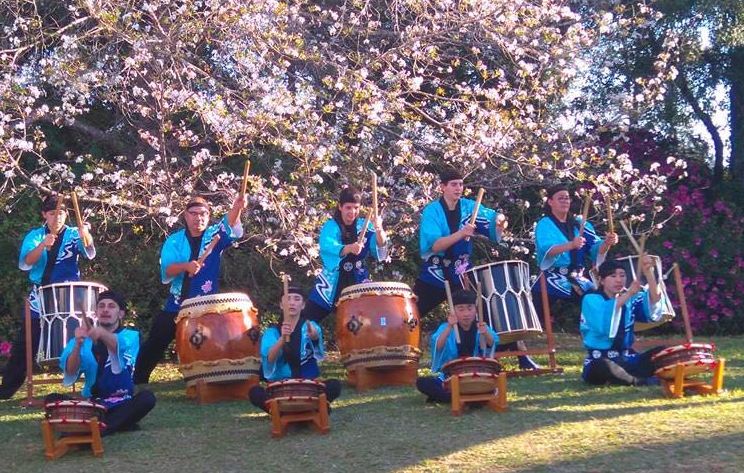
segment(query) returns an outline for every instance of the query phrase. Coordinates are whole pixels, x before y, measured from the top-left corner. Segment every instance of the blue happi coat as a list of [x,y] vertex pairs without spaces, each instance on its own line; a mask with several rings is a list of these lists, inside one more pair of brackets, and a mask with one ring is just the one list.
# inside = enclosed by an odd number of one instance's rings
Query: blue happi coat
[[[561,231],[550,217],[544,216],[538,222],[535,230],[536,252],[538,266],[545,274],[549,297],[567,298],[572,296],[571,279],[585,291],[594,289],[594,283],[584,276],[584,266],[588,257],[593,266],[598,266],[605,260],[605,255],[598,253],[603,241],[597,234],[592,224],[587,221],[584,229],[583,236],[586,242],[580,249],[576,250],[575,260],[576,266],[572,268],[571,252],[563,252],[557,255],[548,256],[548,252],[555,246],[568,243],[569,239]],[[579,236],[581,216],[576,218],[577,225],[572,228],[572,236]],[[540,285],[536,284],[532,289],[538,291]]]
[[[330,219],[322,226],[319,237],[320,255],[323,266],[321,273],[317,276],[308,298],[325,310],[331,311],[339,294],[339,282],[341,275],[341,271],[349,271],[353,273],[354,284],[362,283],[369,280],[369,272],[365,261],[368,255],[373,255],[379,262],[387,259],[387,244],[382,247],[378,247],[374,228],[371,223],[366,233],[365,240],[365,246],[359,255],[348,254],[342,258],[340,254],[345,246],[342,240],[342,231],[335,219]],[[365,218],[357,218],[355,227],[357,236],[364,225]]]
[[[435,287],[444,288],[445,277],[449,280],[451,284],[461,285],[459,276],[472,266],[470,259],[473,242],[462,239],[444,252],[435,253],[432,249],[434,244],[439,238],[451,235],[442,199],[430,203],[423,209],[420,226],[420,253],[423,263],[419,279]],[[496,221],[500,213],[482,205],[479,208],[475,223],[477,233],[497,242],[501,240],[501,235],[497,230]],[[460,208],[459,229],[470,221],[475,205],[475,200],[460,198]]]
[[581,376],[586,377],[587,366],[595,359],[602,358],[609,358],[615,361],[633,362],[637,356],[632,347],[635,340],[634,329],[635,322],[659,322],[663,317],[664,295],[661,291],[661,299],[652,305],[648,290],[643,289],[628,300],[621,306],[617,306],[615,298],[609,298],[603,291],[598,290],[588,293],[582,298],[580,324],[580,330],[587,353],[584,363],[584,371]]
[[[220,221],[207,227],[202,237],[198,257],[202,255],[214,236],[219,235],[220,239],[211,253],[206,259],[202,268],[191,280],[188,294],[184,294],[184,299],[205,295],[217,293],[219,289],[220,264],[222,252],[231,245],[233,241],[243,236],[243,227],[239,220],[231,229],[226,214]],[[183,263],[191,261],[191,249],[185,227],[169,236],[163,245],[160,258],[161,280],[163,284],[170,284],[170,294],[166,302],[164,311],[171,312],[178,312],[182,301],[181,294],[186,273],[181,273],[173,277],[167,276],[166,271],[167,267],[175,263]]]
[[[65,225],[61,243],[49,280],[44,283],[49,284],[80,280],[80,273],[78,265],[78,259],[81,254],[91,261],[96,255],[95,245],[85,248],[77,228]],[[49,232],[48,227],[44,225],[28,232],[25,236],[22,243],[18,263],[19,269],[29,272],[29,280],[32,286],[28,299],[30,305],[32,317],[39,318],[40,304],[38,297],[38,287],[42,284],[42,280],[48,259],[48,250],[44,250],[38,260],[32,265],[26,264],[25,260],[29,253],[41,243]]]
[[[455,330],[451,330],[445,344],[441,349],[437,350],[437,341],[441,333],[446,329],[449,324],[447,322],[443,322],[431,337],[431,345],[430,349],[432,360],[431,371],[437,374],[439,380],[445,380],[444,375],[442,372],[442,366],[451,361],[459,357],[456,339]],[[492,346],[486,348],[485,352],[481,349],[480,342],[480,333],[476,331],[475,341],[472,356],[493,357],[496,346],[499,342],[499,337],[490,327],[486,326],[487,330],[493,338],[494,342]]]
[[115,333],[117,340],[117,352],[108,351],[108,357],[102,370],[102,375],[99,379],[99,366],[93,352],[93,341],[89,338],[84,339],[80,349],[80,366],[76,374],[68,374],[65,368],[70,355],[76,343],[75,338],[71,339],[67,344],[60,358],[60,367],[64,373],[63,384],[69,386],[76,382],[82,375],[85,380],[82,392],[83,396],[89,398],[93,397],[93,387],[97,387],[95,397],[96,401],[110,408],[131,398],[134,392],[133,373],[139,349],[139,331],[123,328]]
[[[322,331],[319,325],[314,321],[310,321],[318,335],[318,339],[314,341],[308,335],[307,325],[308,321],[303,321],[301,328],[300,355],[301,378],[314,379],[319,376],[318,363],[325,357]],[[269,351],[281,337],[280,329],[276,327],[269,327],[262,335],[260,351],[261,351],[262,369],[264,377],[271,382],[287,379],[292,377],[291,367],[281,351],[273,363],[268,360]]]

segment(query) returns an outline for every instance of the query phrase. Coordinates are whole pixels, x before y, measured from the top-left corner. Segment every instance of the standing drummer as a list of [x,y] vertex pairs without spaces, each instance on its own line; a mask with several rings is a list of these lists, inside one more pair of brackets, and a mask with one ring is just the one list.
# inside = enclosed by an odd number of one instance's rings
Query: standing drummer
[[[28,298],[31,314],[32,346],[31,353],[37,353],[40,336],[40,306],[38,290],[40,286],[71,281],[77,281],[81,278],[77,260],[82,253],[88,260],[95,258],[96,250],[90,232],[84,224],[76,228],[66,226],[67,209],[63,199],[57,195],[50,195],[43,202],[41,212],[45,224],[33,229],[27,233],[23,240],[19,260],[19,268],[29,273],[31,288]],[[23,383],[26,375],[26,353],[25,322],[22,325],[12,350],[0,388],[0,399],[10,399]],[[91,243],[87,246],[83,245],[85,240]]]
[[648,289],[641,289],[640,278],[635,279],[624,292],[627,280],[625,270],[620,262],[613,260],[603,262],[599,267],[599,288],[589,292],[582,297],[580,329],[587,355],[584,361],[582,376],[585,382],[595,385],[613,384],[628,385],[637,385],[658,384],[658,380],[653,377],[654,367],[651,358],[664,347],[653,348],[642,353],[636,353],[632,348],[634,341],[634,324],[636,320],[643,322],[658,322],[663,317],[661,300],[662,296],[657,283],[653,268],[654,262],[650,256],[644,256],[642,263],[642,271],[648,282]]
[[[442,195],[439,199],[428,204],[422,212],[420,227],[420,253],[423,263],[420,274],[414,286],[419,312],[422,318],[446,299],[445,280],[449,281],[452,287],[463,287],[459,277],[472,267],[470,258],[473,245],[471,237],[477,234],[484,236],[495,242],[500,241],[507,224],[505,215],[482,205],[478,209],[474,224],[470,223],[477,202],[462,197],[464,186],[464,176],[456,169],[447,166],[440,173],[440,190]],[[527,356],[521,355],[519,359],[520,368],[537,368],[538,366]],[[513,344],[501,348],[517,348]]]
[[[491,358],[499,341],[498,335],[483,321],[475,322],[476,316],[476,304],[477,296],[474,292],[466,290],[457,290],[452,296],[454,311],[449,313],[447,321],[442,323],[431,338],[432,371],[438,375],[417,378],[416,385],[418,390],[427,396],[427,402],[451,402],[451,393],[444,389],[443,383],[445,378],[442,369],[445,364],[459,357],[481,356]],[[460,332],[460,344],[456,343],[455,330]]]
[[175,319],[182,303],[185,299],[217,293],[219,289],[219,280],[221,257],[224,250],[230,246],[235,239],[242,237],[243,229],[240,217],[247,204],[247,197],[241,193],[234,201],[230,211],[218,222],[209,226],[210,214],[210,205],[203,197],[194,197],[189,200],[183,214],[186,226],[167,238],[161,250],[160,266],[162,284],[170,284],[170,294],[163,309],[153,320],[148,338],[140,350],[134,380],[136,384],[148,383],[151,372],[162,358],[167,347],[174,339],[176,330]]
[[[304,315],[305,301],[303,291],[298,286],[289,286],[287,293],[282,299],[282,314],[279,323],[271,326],[262,334],[261,349],[262,372],[265,379],[272,382],[288,379],[315,379],[320,376],[319,363],[325,356],[322,328],[314,321],[308,320]],[[253,405],[268,412],[266,390],[260,386],[254,386],[248,394]],[[341,393],[341,383],[335,379],[329,379],[324,381],[328,403],[334,401]]]
[[365,226],[365,218],[360,218],[361,194],[357,188],[350,186],[341,191],[338,201],[338,205],[333,217],[322,226],[319,237],[320,254],[323,266],[321,273],[317,276],[303,313],[307,319],[319,322],[331,312],[342,290],[348,286],[361,283],[369,280],[369,273],[366,263],[367,256],[371,254],[379,261],[387,260],[387,236],[380,217],[371,220],[363,238],[359,237]]

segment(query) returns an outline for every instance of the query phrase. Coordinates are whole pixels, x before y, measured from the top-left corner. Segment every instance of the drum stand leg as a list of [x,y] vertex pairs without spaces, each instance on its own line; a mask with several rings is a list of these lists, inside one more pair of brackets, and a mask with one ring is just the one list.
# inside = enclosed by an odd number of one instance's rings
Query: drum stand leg
[[89,432],[82,432],[72,435],[56,439],[54,427],[46,420],[42,421],[41,426],[44,445],[44,452],[46,460],[55,460],[66,454],[71,446],[77,446],[90,444],[94,456],[99,457],[103,455],[103,448],[100,430],[100,425],[97,418],[93,418],[88,425],[90,430]]
[[457,416],[461,415],[467,403],[478,402],[486,402],[491,409],[497,412],[505,412],[507,409],[507,401],[506,397],[507,389],[507,375],[504,371],[498,375],[496,389],[493,393],[479,394],[465,394],[461,393],[460,379],[457,375],[450,377],[451,403],[451,411],[453,416]]
[[311,422],[314,429],[321,434],[326,434],[329,430],[328,400],[325,393],[318,395],[318,406],[316,410],[305,412],[282,413],[280,405],[276,399],[268,400],[271,417],[272,428],[271,433],[272,437],[279,438],[285,436],[289,423],[306,422]]
[[725,359],[720,357],[717,361],[716,366],[713,372],[712,383],[708,384],[700,380],[685,378],[685,366],[682,364],[677,364],[674,369],[674,379],[661,379],[663,392],[666,397],[673,398],[683,398],[686,390],[692,391],[698,394],[709,395],[719,395],[723,390],[723,381],[725,365]]

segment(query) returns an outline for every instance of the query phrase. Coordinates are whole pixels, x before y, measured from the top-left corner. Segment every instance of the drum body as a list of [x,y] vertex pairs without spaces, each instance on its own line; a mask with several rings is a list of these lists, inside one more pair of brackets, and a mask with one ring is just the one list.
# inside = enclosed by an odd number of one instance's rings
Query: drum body
[[[648,255],[654,259],[654,270],[657,282],[662,295],[663,313],[663,317],[660,321],[651,323],[635,322],[635,332],[642,331],[658,326],[671,320],[676,316],[675,311],[668,296],[666,286],[662,278],[662,271],[661,260],[658,256],[652,255]],[[627,279],[626,288],[639,276],[636,273],[638,262],[638,255],[622,257],[617,259],[625,270]],[[645,275],[641,275],[641,283],[645,289],[649,287]]]
[[280,381],[267,384],[267,395],[269,399],[276,400],[281,412],[304,412],[318,409],[318,397],[325,392],[325,384],[318,381],[306,379],[287,379]]
[[444,384],[445,389],[449,390],[452,377],[458,377],[460,382],[460,390],[461,394],[484,394],[493,393],[496,388],[498,376],[501,370],[501,366],[495,359],[480,357],[461,357],[445,364],[442,368],[442,370],[446,378]]
[[[45,404],[45,416],[48,422],[53,425],[54,429],[59,432],[66,432],[70,433],[83,432],[87,432],[90,430],[89,425],[91,419],[96,418],[101,421],[106,411],[105,406],[83,400],[64,400]],[[105,429],[105,425],[101,422],[100,427]]]
[[484,301],[484,319],[499,336],[499,343],[504,344],[536,336],[543,332],[533,303],[530,291],[529,266],[526,262],[518,260],[510,260],[473,267],[461,276],[463,286],[475,290],[477,283],[481,284]]
[[351,371],[363,368],[388,368],[417,366],[421,352],[419,348],[420,330],[420,321],[414,293],[407,284],[390,282],[375,282],[353,285],[345,288],[340,295],[336,311],[336,336],[341,354],[341,360],[345,367]]
[[684,368],[685,377],[692,376],[713,370],[717,364],[713,353],[715,349],[713,345],[697,343],[687,343],[682,345],[672,346],[665,349],[653,356],[652,360],[656,368],[655,374],[660,378],[669,379],[674,379],[675,368],[678,364],[682,364]]
[[68,341],[74,337],[75,329],[80,326],[84,316],[92,319],[95,325],[97,320],[95,313],[98,294],[106,290],[106,286],[93,282],[74,281],[76,282],[55,283],[39,287],[38,296],[40,311],[40,326],[41,330],[39,348],[37,354],[37,362],[43,366],[58,366],[60,357]]
[[189,388],[201,381],[208,383],[235,382],[258,378],[260,371],[260,330],[257,316],[258,312],[247,295],[240,293],[225,293],[198,297],[184,300],[176,320],[176,349],[179,359],[179,368]]

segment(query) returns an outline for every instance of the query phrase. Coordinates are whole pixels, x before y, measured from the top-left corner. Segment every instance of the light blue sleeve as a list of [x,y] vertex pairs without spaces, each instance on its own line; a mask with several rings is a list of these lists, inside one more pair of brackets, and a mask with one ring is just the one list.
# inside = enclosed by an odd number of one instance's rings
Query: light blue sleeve
[[35,267],[43,267],[46,265],[47,251],[43,251],[41,256],[34,266],[26,264],[25,260],[28,254],[38,246],[43,240],[45,234],[37,229],[33,230],[28,232],[24,238],[21,247],[18,264],[19,269],[25,271],[29,271]]
[[330,219],[322,226],[319,237],[320,255],[324,268],[333,269],[337,268],[341,260],[341,252],[344,246],[342,242],[340,229],[335,221]]
[[265,378],[270,381],[278,380],[289,376],[288,373],[285,377],[284,372],[289,371],[282,352],[272,363],[268,358],[270,349],[280,339],[280,331],[275,327],[269,327],[263,332],[260,345],[261,353],[262,368]]
[[562,253],[557,255],[549,256],[548,253],[552,247],[567,242],[566,238],[555,226],[549,217],[543,217],[538,222],[535,231],[535,239],[537,258],[537,262],[540,270],[547,270],[554,266],[559,258],[566,253]]
[[66,233],[69,232],[70,236],[70,240],[74,241],[78,250],[79,254],[83,255],[89,260],[93,260],[97,254],[96,249],[94,243],[89,247],[85,247],[78,228],[76,227],[68,227]]
[[615,306],[615,299],[606,299],[598,294],[588,294],[583,297],[581,306],[580,329],[585,346],[589,348],[605,349],[609,347],[611,323]]
[[160,260],[161,278],[161,282],[164,284],[168,284],[181,275],[175,276],[168,276],[166,273],[167,268],[172,264],[185,262],[179,255],[178,240],[184,237],[183,236],[180,231],[169,236],[165,241],[161,250]]
[[76,343],[75,338],[72,338],[66,345],[60,358],[60,367],[63,373],[63,380],[62,382],[64,386],[70,386],[78,381],[82,375],[85,380],[82,392],[83,397],[91,397],[91,392],[92,388],[95,384],[97,375],[97,364],[92,353],[92,341],[88,337],[84,340],[80,350],[80,366],[76,374],[68,374],[65,368],[70,355],[72,352]]
[[[481,205],[479,208],[475,223],[476,227],[476,233],[487,237],[491,240],[497,242],[501,241],[501,234],[497,230],[496,221],[500,213],[488,207]],[[471,218],[476,202],[468,199],[463,199],[463,203],[468,201],[469,207],[467,214],[467,219]]]
[[431,337],[431,351],[432,363],[431,370],[434,372],[440,373],[443,365],[457,357],[457,346],[455,338],[454,331],[451,329],[449,335],[442,349],[437,349],[437,341],[448,325],[448,323],[444,321],[439,327],[435,333]]
[[481,350],[480,341],[480,333],[477,333],[476,337],[475,350],[474,356],[481,356],[490,358],[493,357],[496,347],[499,343],[499,337],[497,333],[490,327],[486,326],[487,330],[492,336],[494,341],[493,345],[487,346],[485,352]]
[[586,221],[583,236],[586,240],[586,244],[590,249],[590,258],[593,263],[598,266],[604,261],[604,255],[599,255],[599,250],[604,241],[603,239],[598,236],[591,222]]
[[136,361],[139,350],[139,332],[129,329],[125,329],[116,334],[117,340],[117,353],[109,353],[112,362],[111,369],[113,374],[119,374],[125,368],[129,366],[134,366]]
[[646,288],[634,296],[631,306],[636,321],[647,323],[659,322],[663,317],[664,299],[665,295],[662,291],[660,300],[655,304],[651,304],[649,291]]
[[308,321],[314,328],[318,334],[318,339],[314,341],[310,339],[307,329],[307,323],[304,323],[302,329],[302,336],[304,340],[308,343],[312,344],[313,352],[313,357],[319,362],[325,358],[324,343],[323,333],[320,325],[313,321]]
[[420,223],[420,255],[425,261],[432,253],[432,248],[435,242],[440,238],[447,235],[443,233],[441,222],[443,216],[442,211],[438,211],[436,207],[439,202],[435,202],[427,205],[423,210]]

